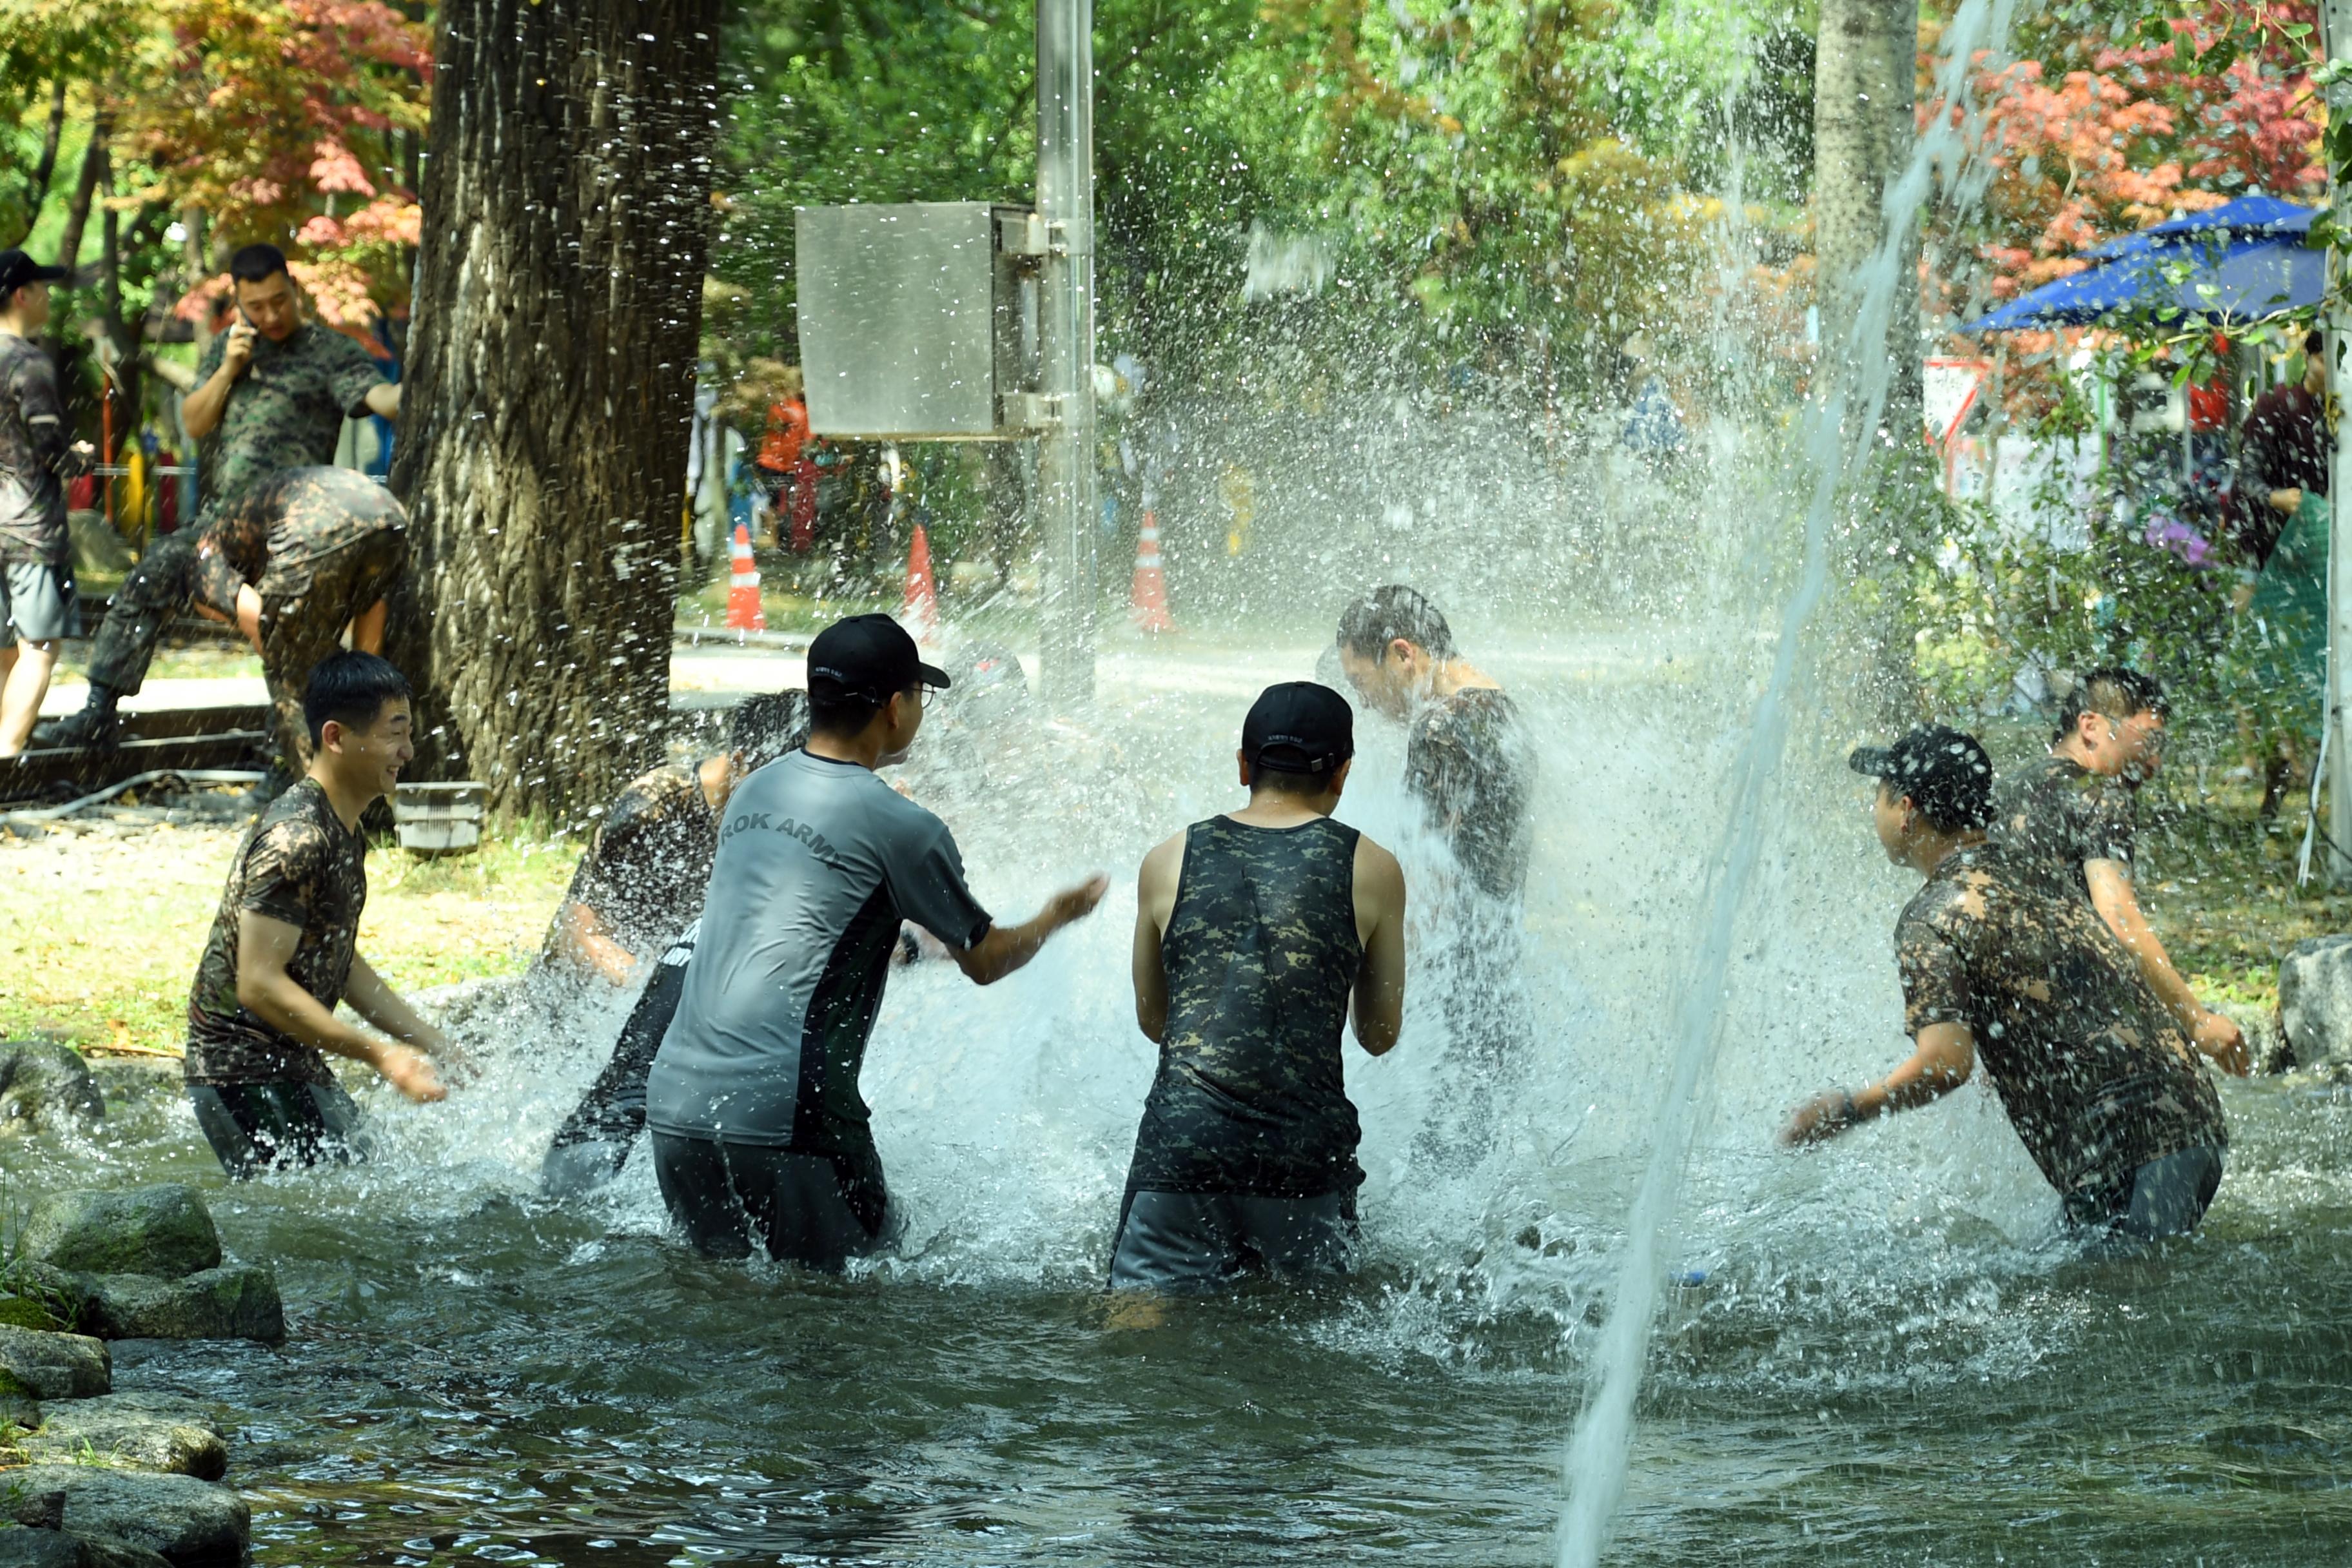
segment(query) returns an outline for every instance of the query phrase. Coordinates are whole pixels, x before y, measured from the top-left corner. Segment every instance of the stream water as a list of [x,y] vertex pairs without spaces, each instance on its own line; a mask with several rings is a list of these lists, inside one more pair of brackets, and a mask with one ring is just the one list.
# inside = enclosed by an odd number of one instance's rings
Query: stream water
[[[1731,716],[1755,689],[1770,642],[1734,616],[1661,634],[1542,636],[1462,616],[1465,644],[1517,691],[1547,742],[1526,971],[1534,1036],[1482,1160],[1433,1166],[1413,1136],[1463,1092],[1446,1019],[1416,1002],[1396,1053],[1349,1064],[1366,1126],[1368,1270],[1340,1287],[1173,1304],[1156,1327],[1116,1317],[1098,1287],[1151,1052],[1131,1024],[1126,973],[1135,858],[1173,826],[1231,804],[1231,732],[1249,692],[1314,665],[1308,646],[1114,659],[1097,734],[1034,726],[997,750],[983,787],[945,736],[924,787],[961,837],[982,900],[1013,913],[1091,865],[1122,879],[1107,908],[1009,983],[979,992],[944,965],[894,977],[865,1078],[908,1237],[899,1253],[842,1280],[701,1259],[670,1238],[642,1163],[598,1202],[556,1208],[533,1194],[538,1155],[604,1045],[512,998],[477,1005],[467,1026],[488,1061],[485,1079],[441,1108],[408,1108],[364,1089],[383,1144],[371,1164],[226,1185],[168,1079],[123,1100],[95,1140],[0,1147],[10,1203],[53,1185],[184,1179],[206,1187],[232,1253],[277,1264],[294,1330],[284,1347],[120,1345],[121,1381],[216,1400],[232,1426],[232,1477],[254,1500],[260,1563],[1244,1563],[1391,1560],[1485,1565],[1548,1561],[1559,1511],[1559,1440],[1579,1412],[1668,1065],[1668,989],[1683,968],[1736,759]],[[2083,1261],[2057,1236],[2055,1205],[1984,1088],[1804,1158],[1771,1147],[1785,1106],[1818,1086],[1883,1069],[1902,1049],[1888,931],[1912,881],[1880,859],[1841,750],[1799,731],[1781,817],[1761,826],[1755,904],[1724,981],[1724,1040],[1699,1110],[1670,1270],[1706,1278],[1665,1290],[1650,1350],[1612,1563],[2315,1563],[2350,1555],[2352,1099],[2307,1081],[2226,1085],[2234,1148],[2220,1202],[2198,1236],[2130,1260]],[[1432,877],[1401,783],[1397,735],[1371,723],[1347,814]]]

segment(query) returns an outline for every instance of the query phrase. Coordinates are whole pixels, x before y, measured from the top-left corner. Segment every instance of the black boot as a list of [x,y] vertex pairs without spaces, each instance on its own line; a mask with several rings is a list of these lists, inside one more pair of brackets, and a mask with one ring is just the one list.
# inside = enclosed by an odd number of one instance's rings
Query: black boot
[[92,682],[85,707],[76,712],[37,726],[32,739],[33,747],[47,749],[112,749],[121,727],[116,707],[121,694],[101,683]]

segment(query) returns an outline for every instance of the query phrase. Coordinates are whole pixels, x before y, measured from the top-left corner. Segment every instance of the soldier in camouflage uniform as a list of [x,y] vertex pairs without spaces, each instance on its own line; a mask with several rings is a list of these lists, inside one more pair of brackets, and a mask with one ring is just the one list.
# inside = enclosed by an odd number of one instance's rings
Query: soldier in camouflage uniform
[[1305,1277],[1346,1270],[1355,1248],[1359,1120],[1344,1089],[1341,1035],[1352,1004],[1359,1044],[1375,1057],[1392,1047],[1402,1023],[1404,878],[1393,856],[1333,817],[1352,759],[1351,713],[1337,691],[1299,681],[1267,689],[1244,723],[1239,774],[1251,797],[1244,810],[1199,823],[1152,849],[1141,867],[1132,966],[1139,1026],[1161,1049],[1140,1122],[1109,1270],[1113,1289],[1208,1290],[1248,1271]]
[[2012,851],[1986,845],[1980,828],[1990,815],[1990,765],[1975,739],[1945,728],[1916,729],[1890,749],[1858,749],[1853,767],[1881,779],[1874,813],[1878,835],[1890,858],[1927,877],[1897,924],[1896,947],[1915,1055],[1884,1080],[1859,1091],[1825,1094],[1799,1110],[1783,1136],[1790,1144],[1823,1142],[1864,1121],[1924,1105],[1960,1086],[1980,1059],[2028,1152],[2061,1197],[2070,1225],[2145,1239],[2192,1230],[2219,1190],[2227,1136],[2218,1096],[2189,1041],[2140,976],[2135,963],[2083,898],[2057,889]]
[[[388,663],[370,654],[339,653],[318,666],[304,694],[315,753],[306,776],[274,801],[239,844],[190,995],[184,1076],[198,1123],[230,1176],[243,1178],[268,1166],[348,1160],[359,1153],[356,1109],[327,1064],[325,1052],[365,1062],[415,1101],[439,1100],[445,1092],[424,1052],[446,1058],[450,1043],[376,976],[355,948],[366,892],[360,815],[390,791],[412,752],[407,684]],[[362,1031],[334,1017],[338,1003],[345,1003],[384,1036]]]
[[194,573],[195,605],[201,614],[235,623],[260,654],[276,722],[280,758],[290,769],[307,766],[310,742],[300,698],[312,668],[336,649],[348,626],[357,651],[380,652],[386,594],[406,562],[405,513],[386,489],[364,475],[334,467],[305,467],[280,471],[257,482],[218,515],[197,546]]
[[2152,678],[2128,668],[2105,667],[2081,677],[2062,706],[2049,756],[2011,776],[1996,794],[1990,837],[2029,874],[2053,890],[2087,900],[2134,958],[2142,975],[2198,1047],[2226,1071],[2243,1076],[2251,1068],[2251,1054],[2238,1025],[2203,1005],[2174,966],[2137,902],[2133,869],[2137,840],[2136,792],[2159,768],[2169,710],[2160,684]]
[[257,244],[236,251],[229,270],[241,318],[210,345],[198,369],[198,384],[182,402],[182,416],[191,437],[208,442],[200,467],[205,495],[194,526],[155,540],[111,601],[93,649],[88,701],[83,710],[43,727],[41,744],[73,746],[110,743],[117,728],[114,709],[121,697],[138,692],[163,631],[193,597],[196,546],[208,527],[260,481],[285,468],[331,464],[345,418],[373,414],[397,418],[401,389],[384,381],[375,361],[353,340],[323,325],[301,321],[284,256],[274,247]]
[[752,773],[803,743],[809,731],[806,694],[787,691],[750,697],[733,710],[728,752],[696,763],[664,764],[632,782],[606,810],[550,928],[537,968],[622,987],[640,978],[646,960],[661,954],[598,1078],[558,1130],[542,1168],[542,1189],[558,1197],[600,1185],[619,1173],[645,1121],[645,1088],[651,1063],[678,1002],[718,845],[721,817],[737,785]]
[[71,439],[49,356],[35,339],[48,321],[48,285],[68,276],[65,268],[38,266],[21,249],[0,250],[0,759],[19,753],[34,726],[64,638],[80,633],[62,481],[89,466],[90,448]]

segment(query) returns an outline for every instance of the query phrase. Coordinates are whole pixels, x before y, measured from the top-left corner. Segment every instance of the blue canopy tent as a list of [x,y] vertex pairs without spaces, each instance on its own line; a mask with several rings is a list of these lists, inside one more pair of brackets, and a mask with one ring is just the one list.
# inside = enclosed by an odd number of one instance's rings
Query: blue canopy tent
[[2315,208],[2255,195],[2153,226],[2083,252],[2087,269],[2033,290],[1960,328],[1969,333],[2093,325],[2242,326],[2284,311],[2316,307],[2325,294],[2325,251],[2305,244]]

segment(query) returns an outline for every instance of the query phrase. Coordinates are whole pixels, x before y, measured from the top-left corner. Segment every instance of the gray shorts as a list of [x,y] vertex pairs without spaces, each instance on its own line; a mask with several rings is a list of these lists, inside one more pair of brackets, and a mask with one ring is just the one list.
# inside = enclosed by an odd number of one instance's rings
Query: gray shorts
[[1109,1282],[1112,1290],[1143,1289],[1191,1294],[1215,1289],[1245,1274],[1261,1273],[1283,1279],[1345,1274],[1351,1264],[1359,1235],[1352,1191],[1304,1198],[1140,1191],[1129,1194],[1114,1247]]
[[2141,1164],[2126,1179],[2103,1185],[2088,1185],[2064,1196],[2067,1219],[2077,1227],[2141,1241],[2186,1235],[2197,1226],[2216,1195],[2224,1170],[2224,1153],[2218,1148],[2194,1147]]
[[0,627],[12,631],[16,640],[41,642],[81,636],[78,595],[69,563],[9,563],[0,572]]

